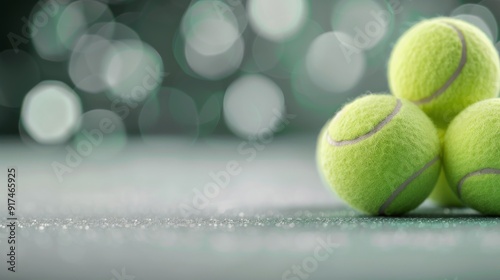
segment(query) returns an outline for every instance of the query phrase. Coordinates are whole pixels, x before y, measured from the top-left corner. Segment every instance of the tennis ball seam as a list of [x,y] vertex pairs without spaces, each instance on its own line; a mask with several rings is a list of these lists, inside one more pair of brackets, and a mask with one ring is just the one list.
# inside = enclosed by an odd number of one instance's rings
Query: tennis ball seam
[[467,174],[463,177],[462,178],[457,185],[457,194],[460,199],[461,199],[463,185],[468,178],[481,175],[492,174],[500,174],[500,169],[490,168],[484,168],[479,170],[471,172]]
[[461,56],[459,64],[457,68],[451,76],[445,83],[443,86],[429,96],[412,102],[416,103],[414,104],[420,105],[428,103],[442,95],[451,85],[458,77],[462,71],[467,61],[467,46],[464,34],[458,27],[451,23],[443,22],[443,24],[447,25],[455,30],[460,40],[462,48],[461,52]]
[[439,160],[439,156],[437,156],[427,163],[420,169],[405,180],[389,197],[382,205],[379,209],[379,215],[384,215],[387,209],[398,196],[399,194],[405,190],[407,186],[420,175],[429,168],[435,163]]
[[349,140],[343,140],[337,141],[331,138],[331,137],[328,132],[325,135],[327,142],[332,146],[342,146],[354,144],[366,139],[378,132],[396,116],[400,110],[402,106],[402,103],[400,99],[398,99],[397,98],[395,107],[391,113],[379,123],[371,130],[365,134],[353,139]]

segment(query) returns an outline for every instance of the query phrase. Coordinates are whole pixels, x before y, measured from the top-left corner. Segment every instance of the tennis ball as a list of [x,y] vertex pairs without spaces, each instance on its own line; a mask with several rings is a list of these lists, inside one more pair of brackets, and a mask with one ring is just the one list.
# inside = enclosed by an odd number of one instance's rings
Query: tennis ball
[[[443,207],[463,207],[463,204],[453,192],[447,180],[444,168],[442,168],[436,184],[434,188],[429,197],[430,200],[436,204]],[[438,128],[437,130],[441,145],[442,150],[446,131]]]
[[493,44],[483,32],[474,26],[464,21],[452,18],[440,17],[419,22],[402,35],[395,45],[388,63],[388,74],[390,89],[395,96],[407,99],[418,105],[435,123],[439,127],[445,128],[455,116],[468,106],[479,101],[497,96],[500,88],[500,75],[499,56]]
[[441,167],[439,158],[440,146],[436,130],[430,119],[416,106],[410,102],[390,95],[375,94],[362,97],[343,107],[329,123],[327,129],[321,137],[318,147],[319,162],[326,180],[339,197],[356,209],[369,214],[390,215],[398,215],[414,209],[427,198],[436,182]]
[[446,173],[453,190],[466,205],[484,214],[500,215],[500,99],[496,98],[479,102],[467,108],[452,121],[445,137],[443,158]]

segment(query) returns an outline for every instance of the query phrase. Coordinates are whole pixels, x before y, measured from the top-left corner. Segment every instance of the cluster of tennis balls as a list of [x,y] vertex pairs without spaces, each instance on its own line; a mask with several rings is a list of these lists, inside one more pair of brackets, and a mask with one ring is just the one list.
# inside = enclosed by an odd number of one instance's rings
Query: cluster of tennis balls
[[429,197],[442,206],[459,206],[466,205],[488,215],[500,215],[500,99],[496,98],[500,90],[500,70],[498,53],[486,35],[474,26],[457,19],[441,17],[419,22],[407,31],[397,42],[391,55],[388,66],[389,83],[392,94],[372,94],[363,96],[344,106],[322,129],[317,144],[317,160],[322,176],[338,195],[342,199],[357,210],[374,215],[397,215],[413,210]]

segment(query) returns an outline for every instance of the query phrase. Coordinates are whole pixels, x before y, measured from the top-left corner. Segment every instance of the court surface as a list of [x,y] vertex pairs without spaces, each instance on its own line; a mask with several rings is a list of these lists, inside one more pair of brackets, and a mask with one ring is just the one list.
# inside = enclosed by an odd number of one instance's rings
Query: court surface
[[[138,139],[130,139],[125,149],[116,155],[102,155],[98,149],[73,167],[59,181],[53,170],[54,161],[64,165],[68,153],[63,146],[49,150],[5,140],[0,144],[1,168],[18,167],[17,212],[17,273],[8,272],[5,261],[0,265],[0,279],[107,279],[125,280],[158,279],[454,279],[500,279],[500,219],[482,216],[471,210],[436,208],[428,201],[415,211],[402,217],[371,217],[362,215],[348,208],[325,187],[317,173],[314,160],[315,138],[308,136],[294,136],[274,139],[266,144],[225,138],[193,141],[183,138],[150,138],[147,146]],[[0,252],[5,260],[8,246],[6,191],[2,186],[0,194]],[[6,185],[6,170],[0,172],[0,184]]]

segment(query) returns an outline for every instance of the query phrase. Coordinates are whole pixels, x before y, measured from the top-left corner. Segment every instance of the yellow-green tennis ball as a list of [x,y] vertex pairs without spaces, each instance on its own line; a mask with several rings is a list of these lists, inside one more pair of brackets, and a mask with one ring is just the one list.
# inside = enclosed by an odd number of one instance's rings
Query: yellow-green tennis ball
[[[430,200],[436,204],[443,207],[463,207],[463,204],[453,191],[452,191],[445,174],[444,168],[442,168],[436,184],[432,192],[429,197]],[[443,145],[446,132],[444,129],[437,128],[441,146],[443,150]]]
[[323,174],[330,185],[340,198],[356,209],[369,214],[394,215],[405,213],[417,207],[427,198],[436,182],[441,167],[439,158],[440,146],[436,130],[431,120],[416,106],[410,102],[390,95],[375,94],[362,97],[343,107],[329,123],[318,149],[319,161],[323,168]]
[[464,109],[470,105],[479,101],[497,96],[500,88],[500,75],[499,56],[493,44],[483,32],[474,26],[464,21],[451,18],[441,17],[419,22],[402,35],[396,44],[390,57],[388,68],[389,85],[392,92],[395,96],[407,99],[415,103],[440,127],[445,127]]
[[496,98],[482,101],[470,106],[457,116],[450,125],[445,137],[444,148],[444,164],[448,180],[457,196],[468,206],[485,214],[500,215],[500,99]]

